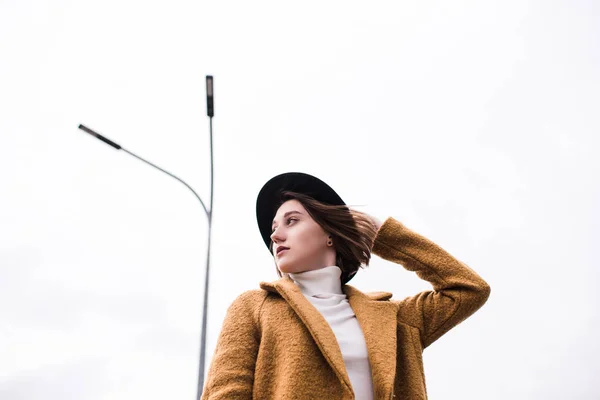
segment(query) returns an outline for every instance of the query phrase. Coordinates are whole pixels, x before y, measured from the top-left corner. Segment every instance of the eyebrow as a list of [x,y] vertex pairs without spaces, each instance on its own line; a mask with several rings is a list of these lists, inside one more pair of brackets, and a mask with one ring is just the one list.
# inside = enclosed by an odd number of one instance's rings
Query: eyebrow
[[[301,214],[302,214],[301,212],[294,210],[286,212],[283,216],[283,218],[285,218],[289,215],[294,213]],[[272,226],[272,228],[275,223],[275,221],[273,221]]]

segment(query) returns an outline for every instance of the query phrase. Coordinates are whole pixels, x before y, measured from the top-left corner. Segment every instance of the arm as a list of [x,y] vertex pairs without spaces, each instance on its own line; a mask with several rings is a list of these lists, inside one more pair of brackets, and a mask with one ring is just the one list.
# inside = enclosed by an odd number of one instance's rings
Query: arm
[[236,298],[229,307],[219,336],[201,399],[205,400],[228,399],[252,399],[255,366],[260,340],[257,314],[265,295],[259,291],[246,291]]
[[487,300],[490,294],[490,286],[473,270],[428,239],[412,231],[394,218],[388,217],[378,230],[373,247],[372,252],[386,260],[401,264],[409,271],[414,271],[420,278],[432,283],[433,290],[422,292],[414,296],[398,301],[398,320],[419,328],[423,349],[478,310]]

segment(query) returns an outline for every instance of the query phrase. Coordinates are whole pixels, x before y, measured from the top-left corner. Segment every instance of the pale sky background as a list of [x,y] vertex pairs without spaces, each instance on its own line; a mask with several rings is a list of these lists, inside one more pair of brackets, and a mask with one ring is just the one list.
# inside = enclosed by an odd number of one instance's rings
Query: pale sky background
[[[205,75],[215,76],[214,152],[215,182],[207,370],[228,304],[244,291],[277,278],[271,257],[260,237],[255,218],[255,196],[266,181],[279,173],[302,170],[328,182],[348,203],[383,220],[391,215],[473,267],[493,288],[488,302],[476,313],[423,352],[430,399],[600,399],[600,303],[597,252],[600,236],[600,114],[600,3],[593,1],[263,1],[2,1],[0,11],[0,399],[195,399],[208,223],[199,202],[184,185],[122,151],[117,151],[76,128],[81,122],[186,181],[209,202],[209,133],[205,99]],[[364,291],[387,290],[398,300],[431,287],[413,273],[375,256],[369,269],[360,272],[350,284]]]

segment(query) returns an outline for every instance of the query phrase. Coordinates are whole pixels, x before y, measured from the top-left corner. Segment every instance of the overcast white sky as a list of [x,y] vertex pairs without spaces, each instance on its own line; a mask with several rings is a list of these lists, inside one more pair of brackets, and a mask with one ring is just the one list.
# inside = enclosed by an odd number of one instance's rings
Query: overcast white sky
[[[600,327],[597,250],[600,237],[600,138],[600,5],[593,1],[280,1],[1,1],[0,14],[0,399],[193,399],[196,391],[207,225],[200,203],[184,185],[124,152],[117,151],[77,129],[81,122],[188,182],[207,203],[210,189],[209,132],[205,101],[205,75],[215,75],[214,155],[215,177],[211,287],[207,351],[211,357],[227,306],[243,291],[277,278],[273,263],[256,226],[255,199],[263,183],[276,174],[295,170],[314,174],[332,185],[346,202],[383,220],[391,215],[466,262],[491,284],[492,294],[485,306],[424,351],[428,395],[433,399],[599,399]],[[390,290],[397,300],[431,287],[401,266],[374,257],[371,266],[350,282],[360,290]]]

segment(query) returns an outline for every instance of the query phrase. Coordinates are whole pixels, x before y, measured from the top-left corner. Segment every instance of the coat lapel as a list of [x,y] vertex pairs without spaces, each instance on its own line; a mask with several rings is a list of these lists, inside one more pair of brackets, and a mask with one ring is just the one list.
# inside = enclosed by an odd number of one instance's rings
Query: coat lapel
[[[369,360],[371,367],[375,398],[383,398],[393,391],[396,366],[396,324],[397,312],[394,303],[379,300],[388,300],[392,293],[384,292],[368,295],[349,285],[344,285],[343,290],[346,294],[363,332],[367,347]],[[260,287],[266,290],[279,293],[296,313],[307,328],[324,356],[340,380],[350,391],[352,386],[349,379],[338,342],[330,326],[321,314],[304,296],[298,287],[288,276],[273,282],[261,282]]]
[[393,295],[388,292],[381,292],[368,295],[349,285],[345,285],[344,290],[348,297],[351,306],[363,331],[368,351],[368,355],[371,368],[375,398],[387,398],[393,390],[396,368],[397,344],[397,308],[395,304],[387,301],[378,301],[388,299]]
[[322,314],[306,299],[296,284],[287,276],[271,283],[260,282],[261,289],[278,292],[287,302],[300,318],[311,334],[323,355],[335,372],[338,377],[345,385],[347,390],[351,392],[351,384],[345,366],[340,348],[334,333]]

